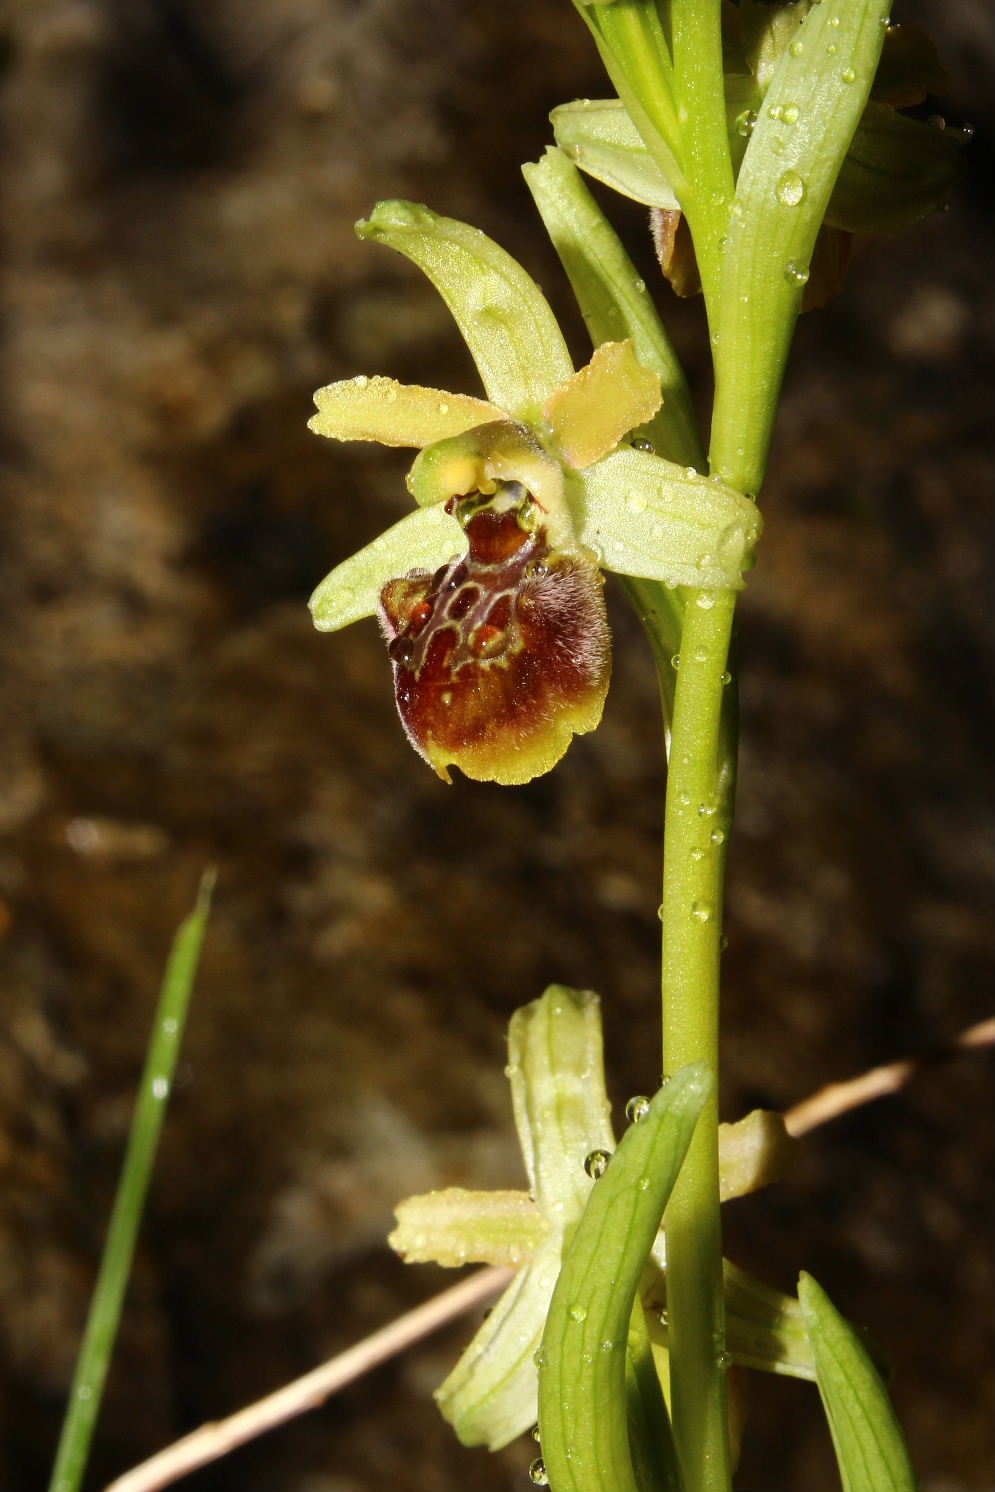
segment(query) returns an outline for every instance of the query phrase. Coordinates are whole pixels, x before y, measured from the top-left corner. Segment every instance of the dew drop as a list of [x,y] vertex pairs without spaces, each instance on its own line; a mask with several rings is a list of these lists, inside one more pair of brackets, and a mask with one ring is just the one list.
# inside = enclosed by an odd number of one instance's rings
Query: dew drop
[[736,120],[736,128],[739,135],[743,137],[747,137],[751,135],[755,127],[757,120],[757,113],[752,110],[748,110],[741,113]]
[[604,1339],[600,1345],[600,1349],[603,1353],[607,1353],[613,1351],[614,1343],[612,1339]]
[[679,654],[675,654],[670,658],[671,665],[674,670],[679,670],[681,660]]
[[804,51],[804,43],[800,40],[794,40],[789,47],[789,52],[791,56],[798,57],[802,55]]
[[537,1457],[530,1465],[528,1469],[528,1473],[531,1483],[537,1486],[548,1486],[548,1475],[546,1469],[545,1463],[542,1457]]
[[834,16],[829,20],[828,25],[830,28],[837,29],[840,25],[840,19],[838,16]]
[[704,924],[710,922],[713,916],[713,908],[710,902],[704,901],[697,901],[692,904],[691,912],[692,917],[697,921]]
[[690,481],[696,480],[700,475],[696,468],[692,466],[685,467],[685,476]]
[[652,442],[648,438],[637,436],[631,438],[630,444],[633,449],[653,454],[655,454],[655,448]]
[[532,1439],[538,1444],[540,1441],[540,1431],[538,1423],[532,1427],[531,1434]]
[[449,404],[442,400],[437,407],[437,412],[441,415],[446,416],[449,412]]
[[544,1367],[546,1360],[545,1354],[540,1346],[533,1354],[533,1362],[536,1367]]
[[657,910],[657,916],[660,921],[663,922],[665,917],[665,909],[663,904],[660,905]]
[[577,1304],[571,1305],[568,1309],[568,1313],[572,1321],[581,1325],[587,1319],[588,1313],[588,1307]]
[[805,184],[798,172],[793,170],[788,170],[781,175],[776,184],[775,193],[780,204],[787,207],[797,206],[804,198],[806,189]]
[[175,1035],[179,1028],[179,1023],[177,1019],[171,1017],[164,1019],[162,1025],[163,1032],[167,1035]]
[[704,590],[698,593],[696,600],[696,605],[701,609],[709,610],[715,606],[717,598],[715,592]]
[[800,265],[793,261],[788,261],[783,271],[783,278],[789,285],[801,286],[809,280],[809,270],[807,266]]
[[645,281],[641,279],[637,279],[634,283],[634,288],[637,293],[641,294],[645,293],[646,289]]
[[856,72],[851,68],[847,68],[842,71],[840,75],[842,83],[849,85],[852,84],[856,81]]
[[767,113],[770,118],[776,120],[782,119],[783,109],[780,104],[773,104],[767,107]]
[[715,827],[711,832],[710,837],[711,842],[717,846],[723,844],[726,838],[726,831],[719,827]]
[[636,1095],[629,1099],[625,1107],[625,1117],[631,1123],[638,1123],[646,1117],[650,1109],[650,1099],[644,1095]]
[[838,49],[835,44],[830,44],[827,48],[827,54],[831,56],[835,55]]
[[693,847],[690,851],[690,859],[696,863],[700,862],[704,859],[705,851],[699,847]]
[[732,681],[732,673],[726,670],[721,677],[721,683],[724,685],[729,685]]
[[794,103],[787,103],[783,105],[781,117],[784,123],[790,126],[797,123],[800,113],[798,106]]
[[604,1175],[611,1159],[611,1153],[602,1149],[595,1149],[588,1154],[584,1161],[584,1169],[587,1175],[595,1180]]
[[733,1365],[733,1359],[730,1353],[724,1351],[719,1354],[717,1361],[717,1365],[721,1370],[726,1371]]
[[167,1078],[160,1076],[153,1079],[151,1086],[151,1093],[154,1098],[161,1101],[167,1099],[169,1092],[169,1082]]

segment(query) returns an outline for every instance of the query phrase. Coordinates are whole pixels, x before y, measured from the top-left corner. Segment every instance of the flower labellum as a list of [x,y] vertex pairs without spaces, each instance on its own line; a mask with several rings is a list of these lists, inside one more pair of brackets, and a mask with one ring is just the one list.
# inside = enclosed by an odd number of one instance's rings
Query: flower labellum
[[493,496],[476,493],[451,499],[448,506],[466,533],[468,552],[431,573],[419,570],[387,583],[381,593],[379,614],[393,666],[398,709],[411,743],[445,781],[454,763],[470,778],[518,785],[550,769],[565,752],[573,735],[594,729],[600,720],[610,675],[610,642],[603,598],[603,581],[594,559],[578,547],[551,548],[541,510],[520,482],[497,483]]

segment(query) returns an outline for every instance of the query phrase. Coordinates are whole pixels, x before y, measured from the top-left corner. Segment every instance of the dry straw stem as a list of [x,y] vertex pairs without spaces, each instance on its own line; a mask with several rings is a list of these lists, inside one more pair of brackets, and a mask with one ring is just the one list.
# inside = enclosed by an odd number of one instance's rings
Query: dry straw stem
[[176,1442],[110,1484],[105,1492],[155,1492],[266,1432],[322,1404],[330,1396],[403,1350],[500,1293],[512,1279],[512,1269],[488,1266],[402,1316],[313,1371],[221,1421],[209,1423]]
[[[324,1403],[330,1396],[435,1331],[502,1292],[514,1272],[504,1267],[484,1268],[406,1314],[303,1377],[221,1421],[206,1424],[115,1480],[104,1492],[156,1492],[254,1438]],[[784,1113],[788,1133],[798,1137],[862,1105],[903,1089],[918,1073],[952,1057],[995,1045],[995,1017],[963,1030],[950,1044],[917,1059],[901,1059],[872,1069],[848,1081],[830,1084]]]

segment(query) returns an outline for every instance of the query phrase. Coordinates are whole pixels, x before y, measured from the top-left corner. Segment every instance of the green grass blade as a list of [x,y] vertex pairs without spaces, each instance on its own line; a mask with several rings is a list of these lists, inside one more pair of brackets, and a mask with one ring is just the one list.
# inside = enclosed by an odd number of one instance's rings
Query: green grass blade
[[648,1114],[626,1132],[605,1173],[594,1186],[565,1257],[551,1303],[542,1342],[539,1378],[539,1423],[544,1463],[553,1492],[649,1492],[681,1486],[668,1437],[630,1451],[629,1431],[638,1429],[639,1414],[631,1416],[626,1383],[626,1346],[639,1283],[665,1207],[712,1080],[704,1064],[694,1064],[679,1071],[654,1097]]
[[137,1236],[177,1059],[208,917],[215,873],[205,873],[193,912],[182,923],[174,939],[163,980],[119,1184],[72,1386],[48,1492],[77,1492],[83,1476],[116,1335]]
[[916,1492],[918,1485],[899,1424],[885,1388],[865,1348],[853,1327],[840,1315],[815,1280],[803,1273],[799,1281],[798,1296],[815,1360],[817,1382],[828,1419],[845,1492]]

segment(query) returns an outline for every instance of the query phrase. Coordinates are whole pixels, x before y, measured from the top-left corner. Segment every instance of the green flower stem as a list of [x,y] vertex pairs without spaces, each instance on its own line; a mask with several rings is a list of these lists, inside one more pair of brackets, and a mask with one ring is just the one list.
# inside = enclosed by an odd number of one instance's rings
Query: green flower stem
[[[723,263],[719,303],[715,305],[713,283],[703,277],[716,344],[716,394],[709,468],[740,491],[757,494],[762,483],[780,384],[816,233],[869,91],[881,49],[886,0],[827,0],[806,16],[797,47],[782,57],[740,172]],[[703,608],[703,592],[687,599],[675,699],[667,796],[663,914],[663,1006],[666,1072],[700,1059],[717,1064],[720,937],[725,846],[731,821],[733,771],[723,767],[722,678],[727,666],[735,597],[724,592]],[[703,1112],[668,1211],[668,1327],[671,1345],[674,1432],[689,1492],[727,1492],[730,1482],[722,1354],[724,1337],[717,1155],[717,1111],[714,1097]],[[779,134],[778,105],[797,115],[797,132],[790,139]],[[697,87],[681,72],[681,88]],[[697,7],[689,0],[688,24]]]
[[[677,678],[667,792],[664,857],[662,982],[665,1074],[671,1075],[690,1061],[705,1061],[714,1073],[718,1070],[719,972],[725,850],[732,814],[735,757],[733,714],[724,704],[735,593],[696,592],[688,596]],[[713,1092],[703,1110],[667,1213],[667,1291],[674,1433],[688,1492],[727,1492],[731,1482],[725,1385],[722,1256],[719,1192],[717,1095]]]

